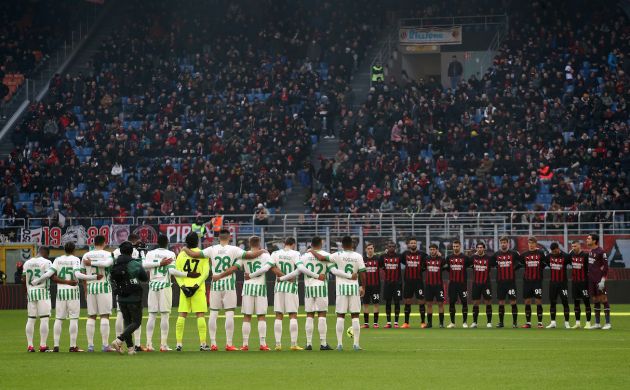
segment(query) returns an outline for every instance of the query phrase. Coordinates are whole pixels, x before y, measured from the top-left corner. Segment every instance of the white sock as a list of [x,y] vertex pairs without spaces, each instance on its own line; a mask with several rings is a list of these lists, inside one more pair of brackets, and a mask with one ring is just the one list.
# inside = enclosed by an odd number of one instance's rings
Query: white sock
[[336,327],[337,345],[343,345],[343,335],[345,319],[343,318],[337,317]]
[[296,318],[294,319],[290,319],[290,334],[291,346],[295,346],[297,345],[298,333],[298,322]]
[[27,340],[28,346],[33,346],[33,341],[34,331],[36,320],[35,318],[27,318],[26,328],[25,329]]
[[314,318],[310,317],[307,317],[306,320],[305,324],[306,340],[306,344],[308,345],[312,345],[312,339],[314,328]]
[[63,321],[60,319],[55,319],[54,325],[53,328],[53,346],[58,347],[60,342],[60,339],[62,331],[62,327]]
[[101,318],[100,321],[100,330],[102,338],[102,345],[105,346],[109,344],[110,328],[109,318]]
[[47,340],[49,333],[49,317],[43,317],[45,318],[40,317],[40,346],[46,346],[47,344]]
[[260,345],[266,345],[266,338],[267,326],[266,319],[262,320],[258,320],[258,331],[259,335]]
[[251,331],[251,323],[249,322],[243,321],[242,324],[242,332],[243,346],[248,346],[250,333]]
[[233,344],[234,322],[234,311],[226,311],[225,314],[225,320],[226,340],[226,344],[230,346],[234,345]]
[[78,324],[79,320],[77,319],[70,319],[69,329],[70,339],[70,347],[76,347],[77,345],[78,329]]
[[141,344],[141,331],[142,327],[140,326],[133,334],[134,345],[136,346],[140,346]]
[[276,319],[274,323],[274,331],[275,341],[276,345],[281,345],[282,329],[282,320],[278,319]]
[[153,346],[152,341],[153,334],[156,321],[157,317],[157,313],[149,313],[146,328],[146,344],[147,348],[151,347]]
[[160,324],[161,332],[161,346],[165,346],[168,345],[167,342],[170,324],[169,323],[169,317],[170,313],[168,312],[165,312],[161,313],[161,320]]
[[319,317],[318,320],[318,330],[320,338],[320,345],[327,345],[327,324],[326,317]]
[[211,345],[216,345],[216,337],[217,323],[218,311],[214,310],[211,310],[209,316],[208,328]]
[[95,325],[96,320],[91,318],[88,318],[86,324],[86,331],[88,346],[94,346]]
[[359,318],[352,318],[352,325],[354,336],[353,335],[354,340],[354,344],[355,346],[359,346],[360,331],[360,323]]
[[122,313],[122,312],[118,307],[117,312],[115,324],[115,330],[116,336],[118,336],[122,334],[124,330],[124,319]]

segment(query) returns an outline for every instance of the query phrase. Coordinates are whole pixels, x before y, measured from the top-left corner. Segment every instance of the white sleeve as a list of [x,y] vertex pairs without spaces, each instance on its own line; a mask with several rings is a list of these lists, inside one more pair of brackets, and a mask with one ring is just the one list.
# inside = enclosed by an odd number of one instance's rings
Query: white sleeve
[[329,272],[333,274],[338,277],[340,277],[346,279],[351,279],[353,275],[342,271],[335,267],[332,267]]
[[31,285],[34,286],[38,285],[43,281],[49,278],[56,273],[55,272],[53,269],[48,269],[43,275],[38,278],[34,279],[31,281]]
[[306,268],[303,264],[299,264],[298,266],[297,264],[297,271],[298,269],[301,273],[313,278],[318,278],[319,276],[320,275]]
[[211,246],[202,250],[202,253],[203,257],[208,258],[210,259],[212,256],[212,248]]
[[271,264],[269,263],[265,263],[267,264],[262,265],[260,269],[259,269],[253,273],[249,274],[250,279],[253,278],[257,277],[264,274],[265,273],[271,268]]
[[188,272],[180,271],[174,268],[169,268],[168,271],[170,275],[177,277],[187,277]]
[[97,275],[88,275],[84,274],[79,271],[75,271],[74,274],[77,279],[82,280],[97,280]]
[[290,273],[283,276],[278,279],[281,281],[285,281],[298,277],[301,272],[298,268]]
[[91,265],[95,267],[109,267],[113,265],[113,258],[112,256],[108,256],[106,259],[94,261],[91,262]]
[[144,269],[151,269],[159,267],[160,263],[158,260],[157,262],[153,253],[149,253],[142,262],[142,265]]

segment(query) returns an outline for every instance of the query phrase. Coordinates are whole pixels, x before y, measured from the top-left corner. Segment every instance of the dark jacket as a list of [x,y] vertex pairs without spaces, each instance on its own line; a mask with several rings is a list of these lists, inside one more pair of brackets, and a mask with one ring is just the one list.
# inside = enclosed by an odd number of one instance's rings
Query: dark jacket
[[[126,255],[121,255],[117,258],[116,263],[127,263],[127,270],[130,276],[134,278],[139,285],[139,282],[148,282],[148,277],[146,272],[142,266],[141,260],[132,258]],[[125,297],[118,296],[118,302],[125,303],[133,303],[142,302],[143,292],[141,287],[136,290],[136,292]]]

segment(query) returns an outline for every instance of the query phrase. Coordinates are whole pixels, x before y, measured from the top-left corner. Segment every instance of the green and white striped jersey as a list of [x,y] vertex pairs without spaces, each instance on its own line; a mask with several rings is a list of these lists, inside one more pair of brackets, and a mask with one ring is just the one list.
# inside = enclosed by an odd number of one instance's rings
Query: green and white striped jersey
[[[87,275],[96,275],[101,274],[105,276],[100,280],[87,280],[87,294],[94,294],[111,293],[111,286],[109,280],[109,276],[113,262],[113,258],[112,253],[104,250],[92,250],[83,255],[81,263],[81,272]],[[84,262],[88,258],[93,262],[97,261],[105,265],[100,266],[91,265],[87,266]]]
[[[256,277],[244,281],[243,287],[242,296],[267,296],[266,274],[263,274]],[[268,253],[264,253],[256,259],[238,259],[236,265],[247,274],[251,274],[257,271],[266,264],[272,264],[270,255]]]
[[[362,255],[353,251],[349,251],[341,250],[329,256],[329,260],[333,263],[333,266],[344,272],[351,274],[359,272],[365,272],[365,264]],[[336,280],[336,295],[359,295],[359,280],[353,280],[337,277]]]
[[[232,266],[236,265],[236,261],[243,258],[246,252],[241,248],[231,245],[225,245],[217,244],[203,250],[203,256],[210,259],[211,271],[212,274],[220,274]],[[235,290],[236,284],[236,276],[234,273],[217,281],[213,281],[210,288],[214,291],[222,291]]]
[[[271,254],[271,263],[281,271],[285,275],[290,273],[296,270],[298,265],[302,264],[300,257],[300,252],[293,250],[280,249]],[[294,282],[286,281],[281,281],[277,277],[274,292],[294,293],[298,294],[298,288],[297,277]]]
[[31,285],[32,280],[38,278],[44,274],[52,265],[51,261],[42,257],[36,257],[28,260],[24,263],[22,276],[23,274],[26,279],[27,293],[27,298],[29,302],[31,302],[50,299],[50,279],[46,279],[46,281],[36,286]]
[[[54,271],[58,278],[67,281],[76,280],[75,271],[80,271],[80,260],[78,257],[71,255],[63,255],[58,257],[53,261],[51,269]],[[79,299],[80,292],[78,284],[74,286],[63,284],[57,284],[57,300],[75,300]]]
[[[327,279],[321,282],[319,279],[313,278],[307,275],[304,275],[305,293],[305,298],[309,298],[328,297],[328,284]],[[327,274],[331,264],[330,262],[322,262],[318,260],[310,253],[306,252],[301,256],[301,260],[305,267],[311,271],[318,274]],[[324,256],[329,256],[331,255],[327,252],[321,250],[317,252]]]
[[175,269],[175,262],[176,256],[174,252],[164,248],[158,248],[148,252],[143,260],[143,264],[158,264],[165,259],[173,259],[172,263],[166,266],[160,266],[149,269],[149,289],[156,291],[172,286],[170,272],[169,274],[169,269]]

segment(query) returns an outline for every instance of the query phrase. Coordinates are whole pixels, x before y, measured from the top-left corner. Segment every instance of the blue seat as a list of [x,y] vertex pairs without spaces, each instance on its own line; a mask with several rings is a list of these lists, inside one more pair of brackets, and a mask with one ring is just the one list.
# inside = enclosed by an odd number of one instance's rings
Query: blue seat
[[86,184],[82,182],[77,185],[77,191],[79,191],[84,192],[86,189]]
[[28,193],[21,193],[21,191],[18,195],[18,201],[21,202],[26,202],[30,201],[30,197]]
[[81,114],[82,110],[82,107],[80,106],[74,106],[73,109],[74,114],[77,115]]
[[106,191],[103,191],[102,194],[105,200],[108,200],[109,198],[110,193]]

